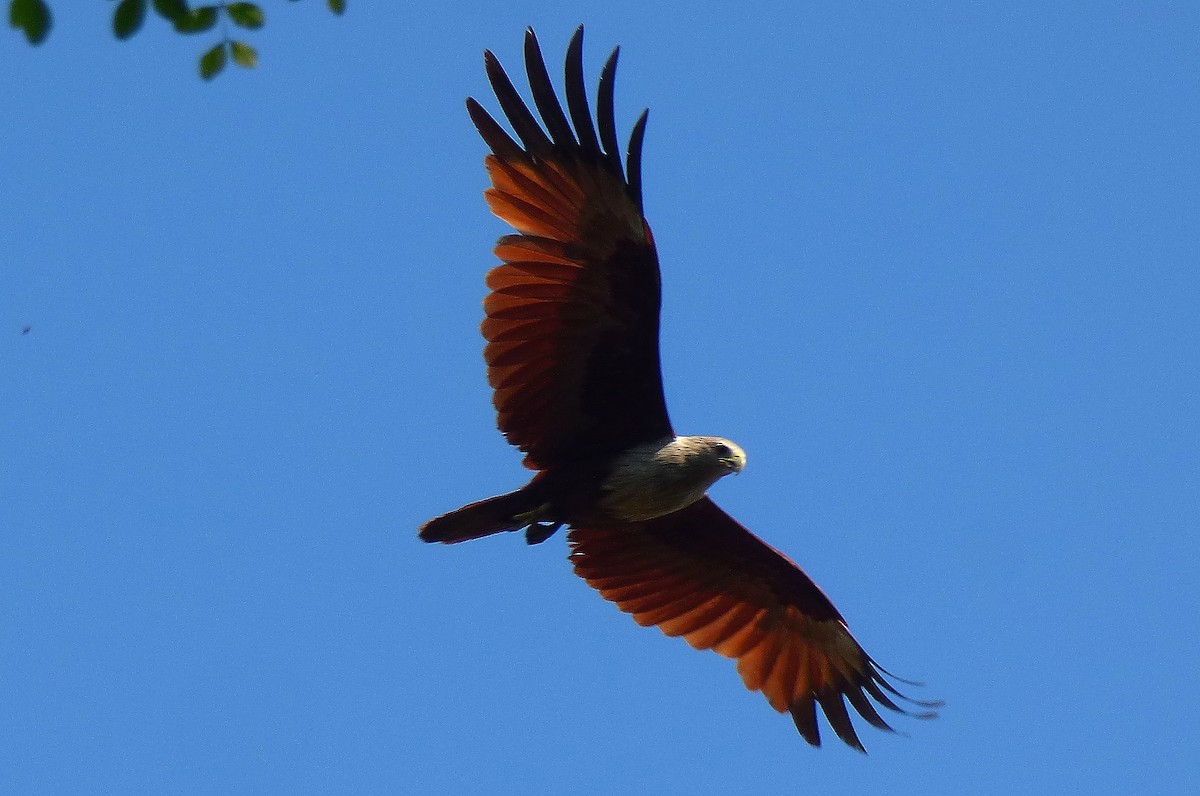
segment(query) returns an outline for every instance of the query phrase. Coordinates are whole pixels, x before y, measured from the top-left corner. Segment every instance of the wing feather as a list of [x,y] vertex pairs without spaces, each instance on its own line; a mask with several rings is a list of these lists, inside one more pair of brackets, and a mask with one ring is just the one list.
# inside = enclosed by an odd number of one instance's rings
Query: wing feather
[[641,159],[645,132],[648,119],[648,109],[643,111],[635,123],[627,151],[627,167],[628,183],[640,209],[642,206],[642,178]]
[[524,41],[526,67],[535,104],[551,135],[552,139],[557,146],[565,148],[573,147],[576,142],[573,132],[559,102],[547,71],[540,47],[532,28],[527,28]]
[[470,118],[482,137],[496,156],[509,162],[518,162],[526,157],[524,151],[475,99],[468,97],[466,104]]
[[[625,585],[608,588],[608,599],[616,603],[622,610],[632,613],[647,610],[654,605],[654,601],[662,602],[665,595],[680,587],[694,586],[696,581],[686,576],[681,576],[675,573],[656,573],[649,579],[642,572],[635,580],[627,581]],[[651,600],[648,605],[640,601]]]
[[815,700],[812,694],[806,692],[794,701],[789,712],[798,731],[807,742],[814,746],[820,746],[820,737],[815,708]]
[[583,265],[578,257],[574,257],[566,251],[566,246],[563,242],[550,239],[523,235],[507,235],[500,238],[495,248],[496,255],[508,263],[526,260],[533,262],[556,264],[578,269]]
[[751,613],[742,627],[738,628],[727,638],[712,647],[714,651],[723,656],[735,659],[739,659],[757,646],[768,632],[763,623],[767,611],[760,608]]
[[702,629],[710,626],[727,617],[731,610],[731,603],[723,594],[710,599],[688,612],[672,618],[667,618],[658,623],[658,627],[668,636],[675,636],[695,634]]
[[491,51],[485,50],[484,55],[486,72],[501,107],[529,156],[540,158],[549,158],[552,154],[552,143],[527,107],[496,57]]
[[848,745],[860,751],[866,751],[858,737],[844,703],[843,694],[840,690],[830,689],[825,689],[817,693],[817,700],[836,734]]
[[582,47],[583,29],[581,25],[573,35],[568,46],[565,70],[566,93],[570,115],[579,139],[580,148],[583,155],[593,162],[597,161],[600,150],[600,145],[593,126],[591,112],[588,104],[582,60]]
[[784,702],[784,697],[769,689],[765,689],[773,666],[779,654],[780,635],[773,633],[762,633],[757,642],[737,660],[737,669],[747,688],[754,691],[763,690],[772,706],[780,710],[779,703]]
[[563,194],[559,185],[548,179],[540,182],[515,166],[506,163],[493,156],[485,158],[485,168],[497,194],[501,196],[522,196],[528,204],[535,206],[549,216],[566,222],[580,209],[572,204],[572,196]]
[[733,603],[731,608],[709,626],[691,631],[684,636],[685,640],[694,648],[700,650],[715,649],[717,645],[725,642],[739,630],[751,625],[752,615],[756,613],[755,607],[749,604],[736,602],[736,598],[727,595],[727,600]]
[[615,75],[620,48],[615,48],[610,55],[601,72],[597,98],[597,117],[599,137],[609,168],[621,174],[621,163],[615,128],[614,105],[614,93]]
[[781,705],[785,711],[793,702],[801,684],[800,673],[803,658],[807,657],[807,651],[791,637],[779,636],[774,666],[764,688],[764,693],[777,694]]

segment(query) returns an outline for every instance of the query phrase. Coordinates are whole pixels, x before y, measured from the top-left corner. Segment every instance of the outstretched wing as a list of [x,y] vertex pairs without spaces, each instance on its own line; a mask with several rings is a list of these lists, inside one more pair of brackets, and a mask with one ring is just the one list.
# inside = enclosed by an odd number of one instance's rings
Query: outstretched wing
[[474,99],[466,101],[470,116],[493,153],[484,159],[493,187],[484,193],[491,210],[521,233],[501,238],[494,251],[504,263],[488,273],[483,332],[487,342],[484,352],[500,428],[508,439],[526,453],[526,466],[543,470],[566,458],[613,453],[672,434],[663,396],[658,349],[660,278],[653,238],[641,211],[640,160],[646,113],[635,124],[627,152],[627,178],[618,153],[612,100],[617,51],[610,56],[600,76],[597,123],[593,124],[583,80],[581,26],[567,48],[565,79],[568,116],[558,102],[532,29],[525,31],[525,61],[533,98],[546,129],[538,123],[491,52],[485,52],[485,67],[499,103],[521,143],[516,143]]
[[706,497],[682,510],[650,521],[608,528],[581,528],[570,531],[574,571],[643,626],[656,625],[668,636],[681,636],[696,649],[710,649],[737,661],[738,671],[748,689],[762,691],[773,708],[790,713],[800,734],[814,747],[820,743],[815,707],[819,703],[835,733],[851,747],[865,752],[849,716],[846,701],[869,723],[883,730],[891,730],[870,700],[902,713],[911,713],[896,704],[893,695],[923,708],[911,714],[927,719],[939,703],[907,700],[885,678],[885,673],[852,637],[842,617],[821,590],[799,567],[748,531]]

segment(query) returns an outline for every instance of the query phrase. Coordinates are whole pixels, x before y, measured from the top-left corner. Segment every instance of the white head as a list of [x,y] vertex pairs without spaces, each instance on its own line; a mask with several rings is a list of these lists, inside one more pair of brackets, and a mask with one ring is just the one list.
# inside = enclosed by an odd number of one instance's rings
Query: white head
[[679,436],[661,449],[660,454],[674,459],[674,463],[683,467],[698,477],[702,474],[711,474],[709,485],[725,475],[741,472],[746,463],[746,455],[739,445],[727,439],[710,436]]

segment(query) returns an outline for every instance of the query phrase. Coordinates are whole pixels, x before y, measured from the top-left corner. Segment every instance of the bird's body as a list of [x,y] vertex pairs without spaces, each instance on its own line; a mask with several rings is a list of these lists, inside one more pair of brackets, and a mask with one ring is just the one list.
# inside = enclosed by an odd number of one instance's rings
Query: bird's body
[[658,334],[661,285],[654,239],[642,211],[640,160],[646,113],[635,123],[624,165],[618,155],[613,110],[614,51],[602,71],[594,123],[583,81],[581,27],[570,42],[566,63],[566,110],[560,105],[531,29],[525,39],[526,66],[540,125],[491,53],[484,53],[488,76],[519,144],[475,100],[467,100],[469,114],[493,153],[484,159],[493,187],[484,193],[490,208],[520,233],[502,237],[494,250],[503,263],[487,275],[483,349],[500,428],[537,474],[520,490],[473,503],[429,521],[419,531],[424,541],[452,543],[522,528],[532,545],[568,525],[575,572],[638,622],[736,660],[746,687],[762,691],[775,709],[790,712],[798,730],[813,745],[819,744],[815,707],[819,704],[839,738],[861,750],[845,701],[872,725],[890,730],[871,702],[905,713],[891,698],[899,694],[849,633],[839,612],[805,573],[722,511],[705,493],[720,477],[743,469],[746,455],[736,444],[716,436],[677,436],[667,415],[659,363]]
[[[674,437],[632,447],[614,456],[585,459],[537,474],[524,489],[474,504],[432,520],[422,527],[421,537],[427,541],[455,542],[503,531],[514,531],[534,525],[583,527],[587,525],[637,522],[656,519],[684,508],[702,498],[713,483],[724,475],[742,471],[746,455],[735,443],[716,437]],[[477,521],[481,508],[494,508],[493,521],[485,523]],[[460,528],[473,528],[482,532],[464,536]],[[464,514],[469,524],[463,525]]]

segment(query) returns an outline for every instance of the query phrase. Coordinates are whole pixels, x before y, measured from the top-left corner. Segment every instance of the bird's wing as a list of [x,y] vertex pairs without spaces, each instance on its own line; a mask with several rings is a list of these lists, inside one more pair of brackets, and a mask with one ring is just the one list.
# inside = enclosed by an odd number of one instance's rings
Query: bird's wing
[[473,98],[466,101],[470,116],[493,153],[484,160],[493,186],[484,193],[491,210],[521,233],[501,238],[494,251],[504,263],[488,273],[484,323],[485,355],[499,426],[509,440],[527,454],[526,465],[542,470],[567,457],[621,452],[636,444],[657,440],[672,434],[663,396],[658,347],[660,280],[655,246],[641,207],[640,160],[646,113],[637,120],[628,146],[627,177],[618,152],[613,111],[613,84],[617,51],[607,60],[599,83],[597,124],[593,124],[583,80],[581,27],[568,45],[565,80],[568,118],[554,92],[534,32],[527,30],[525,40],[526,67],[534,101],[545,127],[538,123],[491,52],[485,52],[485,66],[499,103],[521,143],[517,144]]
[[[748,689],[762,691],[773,708],[790,713],[800,734],[813,746],[820,743],[815,707],[819,703],[835,733],[850,746],[865,752],[849,717],[846,701],[870,724],[891,731],[871,700],[893,710],[929,718],[938,703],[907,700],[885,678],[886,674],[852,637],[842,617],[822,591],[798,566],[747,530],[706,497],[684,509],[653,520],[607,528],[578,528],[570,532],[574,571],[642,626],[656,625],[668,636],[681,636],[696,649],[710,649],[737,661],[738,671]],[[920,707],[914,713],[898,706],[894,696]]]

